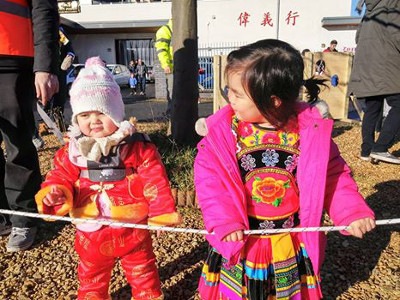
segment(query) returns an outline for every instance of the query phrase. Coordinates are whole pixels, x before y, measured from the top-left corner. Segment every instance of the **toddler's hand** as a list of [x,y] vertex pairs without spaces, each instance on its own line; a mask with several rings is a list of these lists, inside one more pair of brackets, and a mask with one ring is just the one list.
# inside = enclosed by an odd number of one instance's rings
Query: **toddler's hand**
[[242,230],[238,230],[238,231],[233,232],[225,236],[223,239],[224,242],[231,242],[242,241],[243,239],[243,232]]
[[356,237],[361,238],[362,238],[364,234],[370,231],[375,228],[375,220],[374,220],[370,218],[363,218],[365,219],[360,219],[352,222],[350,225],[350,229],[347,230],[350,234]]
[[55,186],[52,186],[50,191],[43,200],[43,203],[48,206],[53,206],[65,204],[66,198],[63,191]]

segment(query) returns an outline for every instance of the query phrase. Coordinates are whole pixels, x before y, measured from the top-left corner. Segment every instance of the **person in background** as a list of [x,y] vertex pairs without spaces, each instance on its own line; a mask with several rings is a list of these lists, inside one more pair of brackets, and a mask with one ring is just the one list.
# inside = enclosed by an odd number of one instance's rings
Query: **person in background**
[[[7,159],[4,158],[4,153],[0,149],[0,208],[16,211],[36,212],[34,196],[40,187],[41,177],[37,153],[32,141],[35,125],[32,108],[35,96],[45,105],[58,90],[58,80],[56,75],[58,68],[58,8],[56,0],[22,0],[18,1],[2,1],[0,7],[0,37],[0,129],[7,153]],[[0,215],[0,235],[6,235],[10,234],[6,248],[10,252],[25,250],[31,247],[34,242],[37,231],[36,220],[24,216],[10,215]]]
[[[47,109],[48,108],[52,110],[53,114],[64,124],[64,118],[63,114],[66,101],[68,97],[68,89],[66,84],[66,80],[67,72],[71,66],[75,58],[75,54],[71,42],[68,38],[62,26],[59,26],[59,54],[59,62],[60,66],[57,74],[59,85],[59,92],[55,94],[51,102],[44,108]],[[44,147],[44,142],[38,131],[38,120],[40,119],[37,115],[36,108],[36,104],[34,104],[34,109],[36,120],[36,126],[33,137],[32,141],[38,151]]]
[[326,66],[326,64],[324,60],[320,59],[315,63],[315,71],[314,75],[317,76],[321,76],[325,74]]
[[[304,64],[300,52],[283,41],[267,39],[240,48],[228,54],[225,75],[228,85],[228,96],[230,104],[224,107],[197,126],[204,137],[198,145],[198,153],[195,159],[194,172],[196,192],[207,231],[214,233],[206,236],[211,246],[200,277],[199,290],[202,299],[212,300],[221,299],[239,300],[280,299],[322,299],[320,272],[326,244],[326,234],[322,232],[291,232],[271,234],[245,235],[244,230],[278,229],[299,227],[319,227],[325,210],[336,225],[351,226],[342,234],[350,234],[360,238],[375,227],[374,214],[360,193],[348,167],[331,137],[333,125],[333,120],[323,119],[316,108],[298,100],[299,92],[303,82]],[[317,84],[317,81],[305,80],[310,84]]]
[[337,40],[332,40],[330,43],[329,47],[328,47],[322,52],[338,52],[336,48],[338,43],[337,44]]
[[167,23],[159,28],[156,33],[156,39],[155,46],[157,54],[161,67],[164,71],[166,79],[167,105],[166,117],[170,119],[172,107],[173,98],[172,100],[173,84],[173,54],[172,41],[173,23],[171,18]]
[[58,93],[54,95],[53,104],[53,109],[59,109],[61,113],[63,113],[65,104],[67,100],[68,95],[68,91],[66,83],[66,79],[67,71],[71,66],[75,58],[75,53],[72,46],[71,42],[67,36],[63,27],[59,25],[60,58],[59,56],[60,62],[60,66],[58,75],[59,85],[60,85]]
[[136,65],[134,60],[130,60],[128,67],[129,71],[134,74],[135,73]]
[[[48,173],[40,191],[35,195],[39,213],[62,215],[69,213],[72,217],[115,221],[159,226],[180,224],[182,218],[176,211],[166,172],[156,147],[145,135],[135,132],[135,126],[124,120],[124,105],[119,87],[111,73],[99,57],[92,57],[86,61],[85,68],[81,70],[70,91],[70,100],[72,111],[72,117],[68,143],[55,153],[54,168]],[[151,236],[148,230],[92,223],[77,223],[75,248],[79,256],[78,275],[79,282],[78,299],[110,299],[109,284],[111,273],[117,258],[121,261],[127,280],[131,286],[132,299],[163,299],[155,256],[153,252]]]
[[311,52],[310,49],[306,48],[304,49],[303,49],[301,53],[302,55],[303,58],[305,56],[307,52]]
[[131,90],[130,95],[136,95],[137,91],[136,90],[137,84],[137,80],[134,73],[130,73],[129,84]]
[[140,95],[145,95],[146,93],[146,83],[147,67],[144,61],[141,61],[143,60],[139,58],[138,61],[138,63],[136,67],[135,73],[137,77],[137,83],[140,90]]
[[[366,3],[366,11],[359,26],[356,36],[356,49],[348,89],[360,100],[365,102],[366,107],[362,122],[362,139],[360,159],[368,161],[372,158],[376,160],[400,165],[400,158],[387,151],[393,144],[400,131],[400,44],[399,38],[400,34],[400,14],[392,12],[400,10],[400,2],[389,0],[360,0],[357,7],[361,11],[362,5]],[[380,126],[385,98],[390,109],[382,125]],[[379,136],[375,138],[375,130],[381,126]]]

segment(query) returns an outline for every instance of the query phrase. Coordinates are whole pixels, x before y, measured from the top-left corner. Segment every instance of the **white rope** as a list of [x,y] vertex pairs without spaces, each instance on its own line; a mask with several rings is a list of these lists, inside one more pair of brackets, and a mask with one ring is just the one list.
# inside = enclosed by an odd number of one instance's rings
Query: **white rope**
[[[83,223],[98,224],[109,226],[111,225],[121,227],[141,229],[166,231],[180,233],[209,234],[206,230],[163,226],[156,226],[141,224],[136,224],[124,222],[120,222],[112,220],[90,219],[68,217],[34,213],[15,211],[0,209],[0,214],[5,214],[22,216],[34,218],[40,218],[48,220],[57,221],[73,222],[75,224]],[[281,233],[294,232],[310,232],[325,231],[323,232],[340,231],[350,229],[350,226],[323,226],[319,227],[301,227],[282,229],[272,229],[250,230],[245,230],[244,233],[248,235],[255,234],[260,235]],[[400,224],[400,217],[395,219],[376,220],[376,225],[389,225]]]

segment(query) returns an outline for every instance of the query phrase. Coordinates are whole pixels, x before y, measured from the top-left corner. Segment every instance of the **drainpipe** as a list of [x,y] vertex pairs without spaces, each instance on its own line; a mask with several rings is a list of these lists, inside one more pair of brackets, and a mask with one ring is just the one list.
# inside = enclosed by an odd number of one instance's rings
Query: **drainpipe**
[[280,18],[280,0],[277,0],[277,20],[276,25],[277,23],[276,30],[276,39],[279,39],[279,34]]

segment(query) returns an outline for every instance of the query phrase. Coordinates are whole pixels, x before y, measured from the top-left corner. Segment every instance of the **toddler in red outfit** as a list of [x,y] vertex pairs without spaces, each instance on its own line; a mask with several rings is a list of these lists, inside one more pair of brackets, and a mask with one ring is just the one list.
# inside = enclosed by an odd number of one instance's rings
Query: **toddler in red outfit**
[[[139,224],[162,225],[175,225],[180,223],[181,219],[175,207],[166,172],[156,148],[144,134],[137,133],[133,125],[124,119],[124,105],[119,87],[99,56],[88,59],[71,88],[70,97],[72,112],[72,125],[69,130],[69,142],[55,154],[54,169],[47,174],[46,179],[36,197],[36,202],[40,213],[62,215],[69,213],[72,217],[119,221]],[[109,299],[109,283],[115,260],[119,257],[132,291],[132,299],[163,299],[150,233],[145,230],[89,223],[78,223],[75,244],[75,248],[79,256],[78,276],[80,284],[78,292],[78,299]]]

